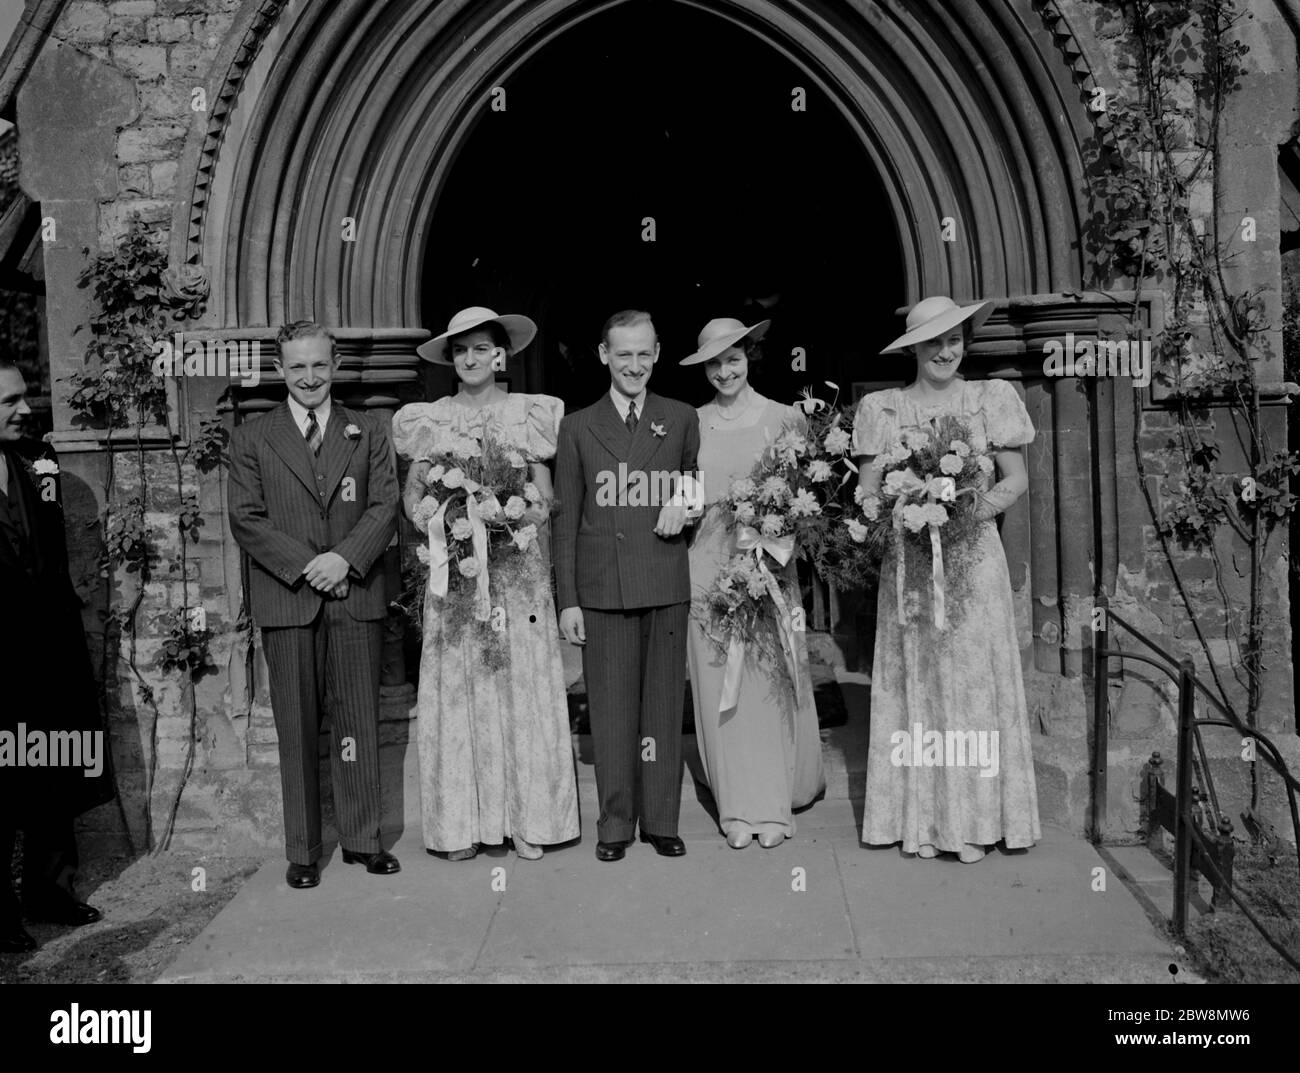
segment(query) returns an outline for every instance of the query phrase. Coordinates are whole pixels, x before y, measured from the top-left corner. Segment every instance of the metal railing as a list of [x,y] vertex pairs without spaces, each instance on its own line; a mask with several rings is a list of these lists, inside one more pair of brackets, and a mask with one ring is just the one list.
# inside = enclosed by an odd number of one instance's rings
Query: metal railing
[[[1147,663],[1167,673],[1178,685],[1178,723],[1174,793],[1163,786],[1163,761],[1158,751],[1144,767],[1142,785],[1143,817],[1149,841],[1159,841],[1161,828],[1170,830],[1174,840],[1174,899],[1171,926],[1179,938],[1185,936],[1188,904],[1195,871],[1206,872],[1214,886],[1213,906],[1217,909],[1235,903],[1276,951],[1293,967],[1300,970],[1300,962],[1280,945],[1233,889],[1233,824],[1220,807],[1200,731],[1204,725],[1233,728],[1260,747],[1256,753],[1278,773],[1287,792],[1296,845],[1300,848],[1300,810],[1296,807],[1300,782],[1292,775],[1274,743],[1256,729],[1245,726],[1196,675],[1190,657],[1176,658],[1110,609],[1104,593],[1096,598],[1094,649],[1094,755],[1090,774],[1092,784],[1090,839],[1100,844],[1106,823],[1107,758],[1109,739],[1109,674],[1111,658]],[[1111,648],[1111,625],[1118,626],[1156,655]],[[1223,718],[1196,718],[1196,701],[1198,691]],[[1194,784],[1193,776],[1199,776],[1200,786]]]

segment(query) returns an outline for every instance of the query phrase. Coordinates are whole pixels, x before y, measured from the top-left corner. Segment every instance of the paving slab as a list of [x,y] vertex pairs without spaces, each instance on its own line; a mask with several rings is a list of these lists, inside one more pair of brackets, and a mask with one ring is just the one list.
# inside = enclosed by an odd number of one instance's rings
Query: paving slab
[[1045,827],[1041,843],[1024,853],[1007,854],[995,851],[969,866],[951,858],[904,858],[895,847],[863,849],[840,856],[840,870],[864,957],[1056,956],[1118,954],[1166,956],[1170,948],[1156,933],[1138,901],[1116,877],[1108,875],[1105,891],[1094,890],[1094,870],[1103,864],[1091,845],[1057,828]]
[[[511,873],[512,890],[494,919],[478,967],[486,969],[540,965],[624,964],[629,965],[796,958],[818,960],[856,957],[850,920],[840,892],[834,856],[829,846],[801,851],[796,859],[780,848],[765,852],[757,843],[735,852],[719,839],[687,839],[686,858],[661,859],[649,845],[636,843],[622,862],[602,864],[585,845],[576,852],[549,855],[540,862],[523,862]],[[801,869],[801,878],[792,878],[792,869]]]
[[[711,798],[688,774],[700,766],[693,736],[686,737],[680,833],[689,848],[686,858],[661,859],[648,844],[634,843],[623,862],[599,863],[594,856],[597,801],[593,767],[580,759],[577,770],[583,841],[552,849],[539,861],[523,861],[502,847],[458,863],[427,855],[420,836],[418,752],[413,740],[403,756],[402,815],[391,817],[403,872],[391,877],[370,876],[332,852],[318,888],[303,892],[284,885],[285,861],[269,860],[161,975],[160,982],[330,981],[559,982],[768,981],[875,982],[948,981],[1165,981],[1179,959],[1149,919],[1150,903],[1138,883],[1140,902],[1108,868],[1106,892],[1093,891],[1093,869],[1108,865],[1091,845],[1061,829],[1045,827],[1043,842],[1025,854],[992,854],[976,864],[902,857],[896,848],[870,849],[860,845],[861,800],[837,791],[796,816],[797,836],[775,849],[727,847],[710,812]],[[1123,858],[1143,884],[1158,885],[1161,867],[1141,849]],[[590,755],[589,739],[575,739],[576,756]]]

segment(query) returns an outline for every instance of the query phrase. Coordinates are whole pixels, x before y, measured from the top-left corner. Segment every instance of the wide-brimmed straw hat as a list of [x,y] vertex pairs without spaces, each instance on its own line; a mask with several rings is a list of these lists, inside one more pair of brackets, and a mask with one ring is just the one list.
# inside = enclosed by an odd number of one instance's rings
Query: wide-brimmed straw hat
[[897,352],[918,342],[942,336],[955,326],[969,320],[971,332],[976,330],[994,310],[994,302],[987,301],[965,306],[959,305],[948,296],[931,296],[917,303],[907,314],[906,323],[907,331],[881,351],[882,354]]
[[458,312],[451,318],[446,332],[418,346],[415,351],[422,358],[430,362],[448,365],[455,364],[448,355],[449,340],[455,336],[493,322],[500,324],[508,336],[510,354],[518,353],[532,341],[537,331],[537,325],[527,316],[510,314],[500,315],[485,307],[469,307]]
[[756,341],[761,340],[771,323],[770,319],[763,320],[750,327],[745,326],[741,321],[733,318],[717,318],[708,322],[700,332],[697,339],[697,351],[678,363],[683,366],[707,362],[744,339],[751,338]]

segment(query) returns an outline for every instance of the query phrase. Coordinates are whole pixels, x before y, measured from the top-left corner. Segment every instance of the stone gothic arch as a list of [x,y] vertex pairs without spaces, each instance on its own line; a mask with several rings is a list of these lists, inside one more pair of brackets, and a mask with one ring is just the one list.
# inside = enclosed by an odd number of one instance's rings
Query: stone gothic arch
[[[179,205],[172,237],[177,260],[206,266],[212,276],[207,327],[253,329],[308,315],[394,345],[420,337],[420,281],[424,244],[441,184],[487,101],[488,93],[568,27],[626,0],[396,0],[388,2],[264,0],[241,13],[242,28],[229,36],[209,125],[191,135],[186,203]],[[901,242],[909,298],[940,292],[963,298],[1057,294],[1081,289],[1085,266],[1078,234],[1085,209],[1081,143],[1095,132],[1086,105],[1092,69],[1054,0],[801,0],[679,0],[759,37],[795,63],[843,114],[881,176]],[[958,241],[941,242],[940,220],[955,219]],[[356,242],[340,240],[345,217],[358,220]]]
[[[1030,505],[1002,529],[1015,589],[1029,588],[1035,666],[1046,674],[1080,674],[1079,652],[1061,644],[1073,610],[1092,599],[1094,562],[1106,563],[1101,583],[1110,586],[1123,549],[1119,525],[1115,444],[1126,420],[1106,388],[1094,414],[1071,384],[1042,375],[1042,342],[1072,332],[1081,338],[1118,325],[1123,295],[1086,293],[1087,254],[1079,237],[1088,208],[1083,155],[1086,139],[1108,135],[1087,107],[1094,87],[1116,84],[1052,0],[676,0],[758,37],[799,68],[839,111],[877,169],[898,235],[909,303],[927,294],[1002,299],[971,349],[987,372],[1017,380],[1039,436],[1029,451]],[[213,290],[200,330],[269,341],[279,323],[307,316],[335,326],[346,362],[339,378],[351,402],[385,412],[417,393],[420,370],[413,348],[430,335],[421,320],[425,245],[442,186],[496,86],[578,22],[633,0],[345,0],[262,0],[243,9],[214,70],[224,71],[208,126],[191,134],[180,188],[193,191],[177,208],[172,233],[174,260],[207,268]],[[1058,541],[1059,533],[1090,533],[1092,497],[1100,498],[1103,525],[1092,541]],[[945,215],[957,221],[957,242],[940,240]],[[341,241],[343,218],[357,219],[357,241]],[[241,409],[268,408],[268,397],[243,399]]]

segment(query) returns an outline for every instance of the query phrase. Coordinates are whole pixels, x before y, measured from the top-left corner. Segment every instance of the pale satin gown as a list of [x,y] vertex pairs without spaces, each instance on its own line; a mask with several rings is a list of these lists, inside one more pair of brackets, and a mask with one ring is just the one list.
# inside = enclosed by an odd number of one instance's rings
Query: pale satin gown
[[[491,603],[505,608],[509,668],[495,673],[484,669],[472,630],[457,636],[444,630],[437,598],[426,598],[417,713],[423,834],[426,847],[447,853],[480,843],[494,845],[516,836],[535,845],[552,845],[579,837],[579,819],[573,751],[548,562],[542,562],[537,586],[507,585],[498,575],[491,578]],[[402,407],[392,422],[396,451],[413,460],[431,457],[459,436],[481,436],[483,429],[521,452],[528,462],[544,462],[554,457],[563,402],[550,396],[511,393],[503,401],[483,407],[467,407],[448,398]],[[546,542],[538,542],[527,553],[542,558]]]
[[[1030,732],[1007,561],[994,521],[982,522],[973,559],[964,577],[949,572],[945,590],[945,629],[934,626],[933,583],[928,557],[908,556],[903,605],[906,624],[900,621],[896,553],[888,551],[881,566],[871,692],[870,737],[862,839],[867,844],[887,845],[900,841],[903,852],[914,853],[927,844],[939,851],[960,852],[965,845],[986,846],[1004,839],[1008,848],[1030,847],[1041,837]],[[933,428],[932,419],[948,413],[966,423],[973,437],[983,437],[991,447],[1014,448],[1030,442],[1036,435],[1028,415],[1010,382],[967,380],[947,408],[918,405],[910,394],[896,388],[865,395],[854,420],[854,455],[878,455],[896,443],[903,428]],[[982,733],[989,744],[997,731],[997,774],[991,765],[915,765],[917,755],[893,735],[903,732],[914,738],[919,726],[922,738],[929,732]]]
[[[719,714],[726,657],[703,631],[698,600],[734,552],[734,534],[727,530],[729,514],[718,501],[726,495],[732,480],[748,475],[766,443],[777,436],[786,422],[802,423],[797,409],[756,396],[752,408],[733,422],[722,421],[713,402],[699,409],[701,444],[698,457],[708,507],[693,536],[689,557],[693,604],[688,633],[688,662],[693,696],[697,743],[724,835],[740,832],[793,835],[797,827],[791,810],[808,804],[825,788],[820,739],[804,634],[795,633],[802,689],[801,702],[796,705],[783,658],[762,660],[752,644],[747,651],[737,707]],[[779,573],[788,600],[800,603],[793,561]]]

